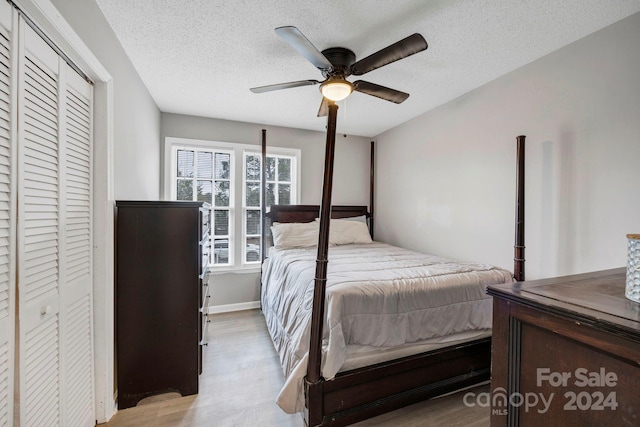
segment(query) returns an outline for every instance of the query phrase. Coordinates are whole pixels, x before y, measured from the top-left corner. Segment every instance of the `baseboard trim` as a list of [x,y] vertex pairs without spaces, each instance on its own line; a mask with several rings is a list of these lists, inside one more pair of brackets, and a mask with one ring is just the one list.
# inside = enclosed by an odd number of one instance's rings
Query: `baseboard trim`
[[250,301],[252,302],[236,303],[237,304],[217,305],[209,306],[206,314],[214,314],[232,312],[260,308],[260,301]]

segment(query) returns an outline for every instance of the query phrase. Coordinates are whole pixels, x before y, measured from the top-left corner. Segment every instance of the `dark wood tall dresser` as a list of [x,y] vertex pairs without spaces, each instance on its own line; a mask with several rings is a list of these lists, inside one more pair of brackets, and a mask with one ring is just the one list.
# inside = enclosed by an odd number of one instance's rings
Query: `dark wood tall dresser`
[[626,268],[610,270],[488,287],[488,293],[493,296],[494,309],[492,347],[491,426],[640,426],[640,304],[625,298]]
[[184,396],[198,393],[198,376],[202,371],[202,346],[206,344],[206,308],[208,304],[208,268],[210,253],[209,231],[210,223],[210,206],[199,202],[143,201],[116,201],[116,250],[115,322],[118,405],[120,409],[135,406],[142,398],[165,392],[177,391]]

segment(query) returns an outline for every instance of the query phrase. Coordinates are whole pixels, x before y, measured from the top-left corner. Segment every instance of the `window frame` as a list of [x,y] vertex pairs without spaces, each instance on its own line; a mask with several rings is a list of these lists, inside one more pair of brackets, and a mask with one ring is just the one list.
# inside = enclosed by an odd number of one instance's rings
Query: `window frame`
[[[261,260],[246,262],[246,212],[245,153],[261,156],[261,145],[172,137],[164,137],[164,160],[162,190],[165,200],[176,200],[176,186],[172,184],[177,180],[177,169],[174,165],[178,148],[193,150],[200,150],[224,152],[232,152],[231,160],[231,180],[229,226],[230,245],[229,264],[210,264],[209,269],[213,272],[260,272]],[[293,158],[291,174],[292,185],[291,192],[291,203],[299,203],[301,191],[301,150],[297,148],[267,146],[267,156],[288,157]]]
[[[261,211],[262,206],[265,202],[262,198],[262,191],[259,192],[259,206],[247,206],[247,182],[260,182],[260,179],[247,180],[247,157],[252,156],[256,156],[259,158],[261,171],[264,166],[262,163],[262,154],[254,149],[244,149],[243,156],[242,164],[243,168],[242,199],[242,218],[243,222],[242,229],[242,262],[247,265],[260,265],[261,261],[262,242],[260,242],[260,250],[258,260],[254,261],[247,261],[247,241],[251,238],[260,238],[262,223],[260,223],[258,233],[248,233],[247,220],[247,215],[248,211]],[[267,184],[272,183],[276,185],[276,189],[280,185],[290,185],[290,204],[297,204],[298,199],[298,188],[299,186],[297,178],[299,169],[297,157],[290,153],[270,152],[267,149],[267,157],[275,158],[275,180],[271,180],[267,179]],[[289,181],[280,180],[279,171],[279,159],[287,159],[291,160]],[[275,204],[279,204],[279,191],[274,191],[275,200]]]
[[[206,180],[211,182],[211,212],[212,226],[210,229],[210,238],[213,249],[215,248],[215,240],[228,240],[228,263],[213,264],[213,261],[208,267],[229,267],[234,265],[235,242],[233,221],[234,215],[235,195],[233,189],[235,186],[234,178],[235,160],[235,152],[229,149],[213,148],[173,144],[171,150],[171,171],[170,200],[177,200],[177,185],[172,185],[180,180],[192,182],[192,201],[198,201],[197,185],[198,181]],[[215,166],[212,168],[211,178],[204,178],[198,175],[198,152],[208,152],[212,154],[212,162],[215,165],[215,159],[217,154],[229,155],[229,178],[216,178],[215,171]],[[178,176],[177,162],[177,153],[180,151],[194,151],[194,160],[193,175],[191,178]],[[215,190],[216,186],[216,181],[228,181],[230,190],[228,206],[217,206]],[[219,235],[215,234],[215,211],[228,211],[228,233],[224,235]]]

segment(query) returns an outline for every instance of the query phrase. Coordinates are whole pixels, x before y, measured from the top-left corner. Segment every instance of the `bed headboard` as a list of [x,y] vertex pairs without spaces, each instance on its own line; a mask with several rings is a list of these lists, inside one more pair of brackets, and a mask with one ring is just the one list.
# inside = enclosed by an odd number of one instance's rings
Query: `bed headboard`
[[[320,216],[320,205],[272,205],[269,212],[266,213],[266,217],[270,219],[272,223],[275,222],[311,222]],[[368,206],[348,206],[334,205],[331,209],[331,217],[336,219],[363,216],[369,217]]]
[[[285,223],[292,223],[296,222],[300,223],[313,221],[320,216],[320,205],[271,205],[269,212],[265,212],[263,240],[264,249],[273,245],[270,227],[274,222]],[[365,216],[369,221],[371,217],[367,206],[356,206],[334,205],[331,209],[331,218],[338,219]],[[263,250],[263,254],[268,253]],[[370,228],[370,223],[367,222]],[[266,255],[263,255],[263,260]]]

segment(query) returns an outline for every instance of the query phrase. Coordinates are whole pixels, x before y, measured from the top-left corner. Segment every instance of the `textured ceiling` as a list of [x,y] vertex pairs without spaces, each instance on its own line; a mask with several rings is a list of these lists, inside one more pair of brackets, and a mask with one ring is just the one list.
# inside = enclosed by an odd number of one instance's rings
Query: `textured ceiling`
[[495,79],[538,58],[630,15],[640,11],[640,0],[394,0],[329,0],[319,1],[283,0],[96,0],[161,111],[166,112],[317,130],[325,129],[326,119],[316,117],[321,98],[317,85],[259,94],[250,93],[250,87],[307,79],[323,80],[321,73],[274,32],[274,27],[296,25],[319,50],[331,47],[348,47],[360,59],[415,32],[422,33],[429,45],[428,50],[365,74],[361,79],[410,93],[410,99],[399,105],[356,92],[340,104],[338,132],[372,137]]

